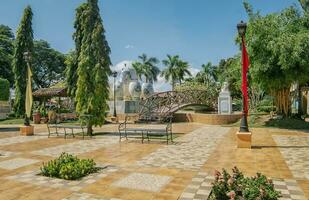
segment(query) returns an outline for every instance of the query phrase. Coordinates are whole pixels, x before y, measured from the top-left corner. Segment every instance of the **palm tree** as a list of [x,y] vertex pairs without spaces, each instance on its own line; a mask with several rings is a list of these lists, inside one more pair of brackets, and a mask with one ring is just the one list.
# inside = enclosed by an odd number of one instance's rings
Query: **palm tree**
[[177,66],[178,76],[178,80],[180,85],[185,78],[185,76],[191,76],[191,72],[189,70],[189,66],[188,62],[179,60],[178,67]]
[[160,69],[156,66],[159,62],[159,60],[157,58],[153,57],[148,58],[146,54],[141,54],[143,55],[139,56],[138,57],[140,61],[134,62],[132,65],[136,72],[139,79],[141,80],[142,78],[142,76],[144,76],[146,80],[146,82],[153,82],[157,81],[157,76],[159,75],[160,71]]
[[197,81],[201,82],[207,85],[208,86],[212,83],[216,81],[216,72],[214,67],[211,62],[206,63],[208,64],[204,64],[202,65],[202,69],[201,71],[197,73],[196,77]]
[[187,75],[191,76],[191,74],[189,70],[188,71],[189,65],[187,62],[180,60],[179,56],[177,55],[173,56],[169,55],[167,55],[167,59],[163,60],[162,62],[165,66],[166,68],[161,72],[161,76],[164,77],[167,82],[171,82],[172,86],[172,90],[174,90],[176,82],[182,83],[180,82],[185,79],[183,78]]

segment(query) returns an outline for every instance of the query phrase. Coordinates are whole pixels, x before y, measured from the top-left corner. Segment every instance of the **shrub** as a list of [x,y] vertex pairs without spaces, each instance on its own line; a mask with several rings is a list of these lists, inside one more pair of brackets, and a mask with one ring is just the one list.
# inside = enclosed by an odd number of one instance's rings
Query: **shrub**
[[0,101],[8,101],[9,99],[10,93],[9,88],[10,90],[10,84],[8,80],[0,78]]
[[267,179],[267,177],[259,173],[253,177],[246,177],[241,173],[237,167],[234,166],[232,176],[227,171],[223,169],[222,173],[215,171],[215,181],[211,184],[213,184],[212,192],[209,198],[211,200],[219,199],[224,200],[238,199],[240,200],[244,199],[249,200],[254,200],[258,199],[263,200],[277,200],[280,196],[280,192],[274,190],[274,186],[271,179]]
[[66,153],[62,153],[58,159],[52,160],[45,164],[40,168],[41,170],[42,175],[50,177],[54,177],[69,180],[75,180],[83,177],[91,173],[93,173],[97,172],[100,168],[96,167],[96,163],[91,159],[79,159],[75,156]]

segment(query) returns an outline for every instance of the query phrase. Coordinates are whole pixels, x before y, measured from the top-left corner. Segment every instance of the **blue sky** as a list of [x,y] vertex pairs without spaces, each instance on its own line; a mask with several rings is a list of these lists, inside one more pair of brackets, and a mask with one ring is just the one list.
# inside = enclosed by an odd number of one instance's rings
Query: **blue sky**
[[[135,60],[139,54],[145,53],[150,56],[154,56],[160,59],[164,59],[167,54],[178,54],[185,60],[189,62],[191,66],[198,69],[200,65],[209,61],[217,64],[220,59],[230,57],[237,53],[238,49],[234,43],[234,39],[237,31],[236,24],[241,20],[246,20],[247,16],[243,7],[242,0],[99,0],[99,7],[106,31],[106,36],[112,51],[111,57],[114,65],[125,60]],[[33,25],[35,39],[43,39],[48,41],[52,47],[64,53],[68,52],[74,45],[72,38],[75,9],[78,5],[87,0],[1,0],[0,5],[0,24],[4,24],[10,26],[15,32],[20,20],[24,7],[28,4],[32,6],[34,14]],[[260,10],[262,14],[273,12],[277,12],[291,5],[298,5],[297,0],[249,0],[255,10]]]

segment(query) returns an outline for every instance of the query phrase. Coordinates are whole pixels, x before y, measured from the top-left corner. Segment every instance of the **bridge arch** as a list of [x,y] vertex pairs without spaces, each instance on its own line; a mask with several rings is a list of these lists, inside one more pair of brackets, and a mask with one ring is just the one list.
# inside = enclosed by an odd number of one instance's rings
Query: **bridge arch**
[[209,94],[208,90],[185,90],[183,91],[169,91],[156,93],[148,97],[140,102],[140,112],[139,110],[140,119],[152,119],[156,118],[162,120],[170,116],[180,109],[190,105],[205,105],[211,107],[215,107],[217,104],[217,96]]

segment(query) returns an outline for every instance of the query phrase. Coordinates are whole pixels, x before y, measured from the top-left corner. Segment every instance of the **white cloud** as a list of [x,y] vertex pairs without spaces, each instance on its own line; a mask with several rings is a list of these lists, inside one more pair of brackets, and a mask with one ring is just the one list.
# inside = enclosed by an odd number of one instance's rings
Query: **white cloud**
[[[200,69],[198,69],[194,67],[191,66],[193,65],[190,65],[189,70],[193,78],[194,77],[195,77],[198,72],[200,72]],[[186,78],[187,78],[187,77],[186,76]]]
[[125,49],[133,49],[134,47],[135,46],[129,44],[125,46]]

